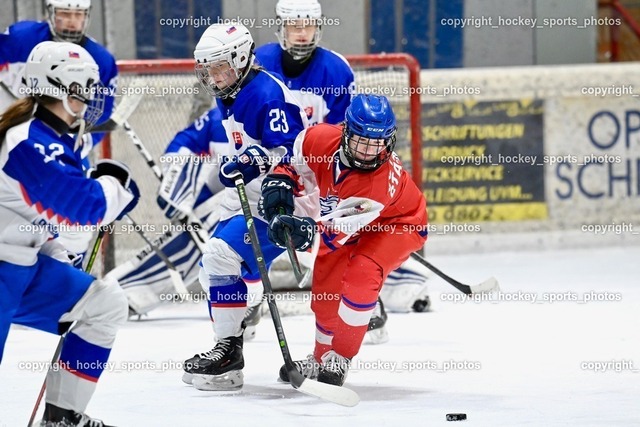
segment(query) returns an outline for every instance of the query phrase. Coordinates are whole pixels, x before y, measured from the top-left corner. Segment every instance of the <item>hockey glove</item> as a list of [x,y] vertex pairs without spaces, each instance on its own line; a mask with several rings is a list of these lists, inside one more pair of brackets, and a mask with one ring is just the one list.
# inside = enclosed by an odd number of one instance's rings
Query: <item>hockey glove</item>
[[287,175],[279,174],[269,175],[264,179],[262,185],[262,194],[258,204],[258,211],[260,215],[268,221],[278,214],[292,215],[294,211],[294,200],[293,191],[294,181]]
[[133,197],[132,201],[124,207],[116,219],[120,220],[136,206],[140,197],[140,193],[136,183],[131,177],[128,167],[124,164],[118,161],[111,159],[104,159],[97,162],[94,169],[90,171],[90,177],[96,179],[102,176],[111,176],[117,179],[120,183]]
[[129,185],[125,187],[133,196],[132,201],[126,206],[124,208],[120,213],[116,219],[116,220],[120,220],[127,214],[135,208],[139,201],[140,197],[140,192],[136,183],[131,178],[129,181]]
[[158,192],[157,203],[164,212],[165,216],[170,219],[174,219],[179,213],[189,211],[192,209],[196,199],[196,187],[197,179],[201,169],[202,164],[200,162],[192,161],[182,156],[179,158],[187,160],[184,164],[180,162],[171,163],[166,170]]
[[247,184],[258,177],[265,174],[270,170],[271,164],[271,160],[269,156],[269,152],[263,147],[259,145],[250,145],[240,156],[235,156],[220,167],[219,177],[222,184],[227,187],[235,187],[235,183],[233,177],[237,172],[241,173],[245,184]]
[[268,226],[268,237],[277,247],[286,248],[286,240],[285,229],[289,230],[292,240],[294,248],[299,251],[306,251],[312,244],[316,229],[316,223],[311,217],[299,217],[291,215],[276,215],[270,222]]

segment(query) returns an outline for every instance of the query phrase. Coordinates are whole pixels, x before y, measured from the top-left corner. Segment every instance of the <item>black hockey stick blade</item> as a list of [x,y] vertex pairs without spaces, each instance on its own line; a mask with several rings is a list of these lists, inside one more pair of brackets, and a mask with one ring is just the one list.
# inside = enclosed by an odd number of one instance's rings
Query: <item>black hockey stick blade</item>
[[419,254],[414,252],[410,256],[421,264],[426,267],[444,280],[460,291],[468,295],[473,294],[499,292],[500,290],[498,282],[494,277],[488,279],[477,285],[471,286],[464,284],[450,277],[434,266],[425,259]]
[[354,407],[360,402],[360,398],[356,392],[348,388],[319,382],[306,378],[293,367],[288,372],[290,384],[296,389],[302,393],[316,397],[329,402],[348,407]]

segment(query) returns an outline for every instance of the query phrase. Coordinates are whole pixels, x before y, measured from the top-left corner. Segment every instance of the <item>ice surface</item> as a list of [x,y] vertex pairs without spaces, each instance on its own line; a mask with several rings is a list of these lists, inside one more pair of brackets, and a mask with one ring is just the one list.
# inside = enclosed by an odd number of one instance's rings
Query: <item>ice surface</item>
[[[448,300],[458,292],[434,276],[431,287],[434,312],[417,314],[391,314],[388,323],[390,341],[385,345],[363,347],[345,384],[359,393],[362,400],[356,408],[346,408],[314,399],[275,381],[282,359],[269,316],[262,319],[256,340],[245,345],[245,387],[239,394],[227,395],[198,391],[180,382],[179,362],[214,345],[205,306],[189,303],[163,307],[142,320],[129,322],[119,335],[111,359],[117,372],[104,372],[87,413],[117,426],[315,426],[457,426],[445,420],[446,413],[465,412],[469,419],[458,424],[469,426],[640,426],[640,285],[640,247],[595,249],[454,256],[428,256],[431,263],[464,283],[476,284],[493,275],[497,277],[504,293],[512,297],[532,293],[540,298],[561,293],[581,300],[588,291],[621,299],[613,302],[476,302],[455,303]],[[0,427],[25,426],[45,373],[24,369],[24,363],[49,361],[57,342],[57,337],[37,331],[14,327],[9,336],[0,370]],[[284,326],[294,358],[303,358],[312,348],[314,328],[312,316],[283,317]],[[582,368],[583,363],[594,367],[592,362],[620,362],[604,373]],[[453,362],[468,369],[443,370],[444,364]],[[420,369],[406,370],[407,363],[423,363]]]

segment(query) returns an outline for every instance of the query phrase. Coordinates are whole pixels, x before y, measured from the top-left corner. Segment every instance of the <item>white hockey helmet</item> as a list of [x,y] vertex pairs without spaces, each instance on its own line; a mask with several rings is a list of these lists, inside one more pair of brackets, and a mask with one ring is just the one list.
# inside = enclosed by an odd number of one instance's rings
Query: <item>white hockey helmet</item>
[[[196,75],[203,86],[212,96],[223,98],[234,97],[238,92],[242,83],[248,74],[254,61],[254,52],[255,44],[249,31],[244,25],[232,22],[228,24],[213,24],[207,28],[198,42],[194,51],[194,57],[196,61],[195,71]],[[210,70],[226,62],[229,66],[234,81],[221,88],[213,81]]]
[[[25,66],[25,81],[29,94],[37,98],[44,96],[57,99],[62,101],[65,111],[78,119],[84,119],[88,126],[92,126],[103,113],[105,92],[100,84],[98,65],[85,49],[75,43],[46,41],[36,45],[30,53]],[[78,100],[85,104],[83,110],[75,114],[68,103],[69,97]]]
[[[295,59],[301,59],[310,55],[317,46],[321,39],[322,33],[322,28],[321,24],[322,12],[321,6],[318,0],[279,0],[276,5],[276,15],[279,20],[279,26],[276,34],[282,49],[286,51]],[[301,18],[306,25],[317,25],[313,38],[309,43],[302,44],[289,42],[286,27],[287,24],[294,25],[296,20],[300,20]]]
[[[63,41],[75,43],[79,43],[85,35],[87,29],[89,25],[91,5],[91,0],[45,0],[45,5],[47,13],[47,18],[51,33],[56,41]],[[56,12],[58,9],[69,10],[79,10],[84,11],[85,15],[83,26],[79,31],[63,30],[56,30]]]

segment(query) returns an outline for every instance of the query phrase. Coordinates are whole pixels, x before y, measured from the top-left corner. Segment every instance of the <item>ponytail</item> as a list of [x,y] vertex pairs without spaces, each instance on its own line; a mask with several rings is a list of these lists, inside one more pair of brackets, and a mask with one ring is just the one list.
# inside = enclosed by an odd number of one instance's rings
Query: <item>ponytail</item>
[[44,96],[37,99],[34,97],[29,97],[17,100],[0,116],[0,148],[4,140],[9,129],[25,122],[29,120],[33,115],[36,103],[46,105],[56,102],[58,100]]
[[0,146],[4,141],[6,134],[9,129],[27,121],[32,117],[36,103],[35,97],[29,97],[27,98],[21,99],[13,103],[0,117]]

